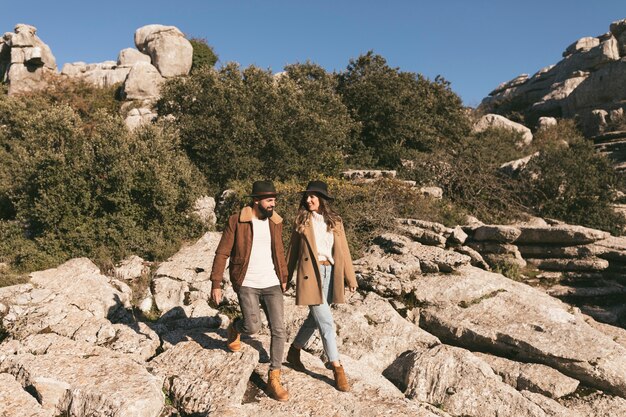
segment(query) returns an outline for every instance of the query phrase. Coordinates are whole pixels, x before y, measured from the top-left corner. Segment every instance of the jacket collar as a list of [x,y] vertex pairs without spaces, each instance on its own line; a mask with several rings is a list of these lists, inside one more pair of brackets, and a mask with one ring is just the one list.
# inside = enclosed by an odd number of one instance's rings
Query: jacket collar
[[[245,206],[241,211],[239,217],[239,221],[242,222],[251,222],[254,216],[253,211],[253,209],[249,206]],[[275,211],[272,216],[269,218],[273,223],[278,224],[282,223],[283,220],[281,216],[279,216]]]

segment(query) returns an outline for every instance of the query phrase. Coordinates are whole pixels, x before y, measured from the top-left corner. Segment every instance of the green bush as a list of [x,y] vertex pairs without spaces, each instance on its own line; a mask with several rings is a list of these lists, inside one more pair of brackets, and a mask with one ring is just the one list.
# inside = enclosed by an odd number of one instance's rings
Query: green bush
[[236,64],[229,64],[219,70],[204,67],[188,77],[170,80],[163,88],[158,107],[160,116],[174,116],[174,124],[180,132],[183,145],[190,158],[203,173],[215,191],[222,188],[231,180],[242,180],[259,176],[276,179],[303,178],[318,174],[336,174],[343,165],[343,153],[348,144],[348,136],[353,126],[346,109],[334,90],[334,79],[318,66],[310,64],[300,64],[287,67],[286,75],[274,77],[270,72],[252,66],[241,71]]
[[361,129],[354,131],[350,161],[353,166],[397,168],[401,165],[401,158],[410,159],[419,152],[428,152],[447,146],[469,132],[469,121],[462,106],[461,100],[450,88],[450,84],[444,79],[438,76],[433,82],[421,75],[403,71],[389,66],[384,58],[371,51],[350,62],[346,70],[339,74],[338,90],[352,117],[361,125]]
[[204,67],[213,67],[216,63],[218,61],[218,57],[215,53],[212,47],[208,44],[206,39],[202,38],[192,38],[189,40],[193,48],[192,67],[190,72],[194,72]]
[[198,236],[202,228],[187,216],[193,200],[206,192],[202,176],[190,162],[181,147],[175,131],[165,126],[151,126],[129,133],[119,117],[100,110],[89,116],[89,121],[83,121],[77,112],[68,106],[49,103],[39,97],[0,98],[0,149],[0,195],[5,203],[0,218],[0,235],[6,236],[0,248],[0,258],[6,259],[16,271],[27,271],[55,265],[71,257],[86,256],[105,264],[133,253],[152,259],[162,259],[177,250],[181,240]]
[[[320,177],[329,184],[329,191],[335,198],[332,204],[343,220],[349,245],[354,259],[361,257],[374,238],[385,232],[394,230],[394,219],[399,217],[416,218],[443,223],[447,225],[455,225],[460,223],[465,213],[450,203],[434,200],[421,196],[417,190],[397,180],[385,179],[371,183],[358,184],[330,177]],[[306,181],[274,182],[279,194],[276,211],[284,220],[284,243],[288,245],[301,196],[300,192],[306,188]],[[252,181],[237,181],[230,184],[233,192],[222,207],[218,219],[218,224],[225,224],[227,217],[251,201],[243,196],[249,194]]]

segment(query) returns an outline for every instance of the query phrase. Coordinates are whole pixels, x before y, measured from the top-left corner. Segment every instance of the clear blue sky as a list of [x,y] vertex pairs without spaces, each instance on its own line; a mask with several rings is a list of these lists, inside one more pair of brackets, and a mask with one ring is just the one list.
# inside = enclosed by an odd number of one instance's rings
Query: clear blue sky
[[626,0],[545,0],[509,1],[505,0],[373,1],[364,0],[262,1],[169,0],[49,1],[9,1],[0,11],[0,32],[12,31],[17,22],[37,26],[39,37],[50,46],[60,68],[64,63],[77,61],[96,62],[116,59],[121,48],[134,47],[133,32],[141,26],[155,23],[176,26],[188,36],[205,38],[218,54],[221,63],[236,61],[245,67],[252,64],[278,72],[287,64],[310,60],[330,70],[344,70],[350,60],[371,49],[385,57],[390,65],[404,70],[423,74],[430,78],[441,75],[452,83],[452,89],[469,105],[474,106],[496,86],[522,73],[532,73],[561,59],[561,53],[569,44],[584,36],[596,36],[607,32],[611,22],[626,18]]

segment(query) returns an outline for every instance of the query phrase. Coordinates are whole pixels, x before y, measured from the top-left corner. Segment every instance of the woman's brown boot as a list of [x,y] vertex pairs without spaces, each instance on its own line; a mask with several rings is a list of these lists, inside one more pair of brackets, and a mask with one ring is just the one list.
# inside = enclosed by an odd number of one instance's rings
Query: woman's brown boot
[[281,372],[279,368],[275,370],[270,370],[268,374],[267,391],[268,395],[272,398],[278,401],[288,401],[289,397],[288,391],[281,385],[280,378]]
[[347,380],[344,370],[343,366],[339,365],[340,366],[333,366],[333,372],[335,381],[335,385],[337,390],[345,392],[350,391],[350,386]]
[[287,358],[287,362],[291,365],[293,369],[302,372],[306,370],[306,369],[300,358],[301,349],[298,349],[291,345],[288,351]]

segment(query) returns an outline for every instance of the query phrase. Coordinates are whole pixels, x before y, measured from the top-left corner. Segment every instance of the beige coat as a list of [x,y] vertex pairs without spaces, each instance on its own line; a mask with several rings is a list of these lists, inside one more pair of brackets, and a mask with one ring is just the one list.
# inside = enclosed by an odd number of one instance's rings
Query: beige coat
[[[296,292],[296,305],[314,305],[323,303],[320,269],[317,257],[317,249],[312,225],[310,221],[303,233],[293,231],[287,256],[288,262],[288,275],[290,279],[297,265]],[[332,251],[334,261],[333,276],[333,299],[327,303],[345,303],[345,286],[356,287],[357,283],[344,229],[343,224],[339,222],[333,231],[334,235],[334,243]]]

